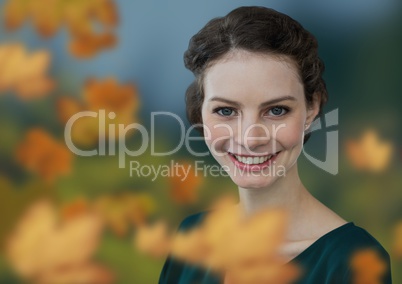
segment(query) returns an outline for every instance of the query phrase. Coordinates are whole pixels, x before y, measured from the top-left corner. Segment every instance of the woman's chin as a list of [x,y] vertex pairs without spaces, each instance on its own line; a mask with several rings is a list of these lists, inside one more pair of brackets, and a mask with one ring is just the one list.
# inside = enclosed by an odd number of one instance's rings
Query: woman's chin
[[275,180],[269,177],[259,177],[239,176],[231,176],[232,181],[238,186],[242,188],[258,189],[262,188],[266,188],[270,186],[274,181]]

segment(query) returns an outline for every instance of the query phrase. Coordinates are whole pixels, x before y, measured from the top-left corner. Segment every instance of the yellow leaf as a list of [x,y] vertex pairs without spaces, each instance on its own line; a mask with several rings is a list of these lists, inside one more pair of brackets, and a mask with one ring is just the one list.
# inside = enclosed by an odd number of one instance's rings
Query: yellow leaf
[[358,140],[351,140],[347,141],[346,146],[347,154],[350,161],[355,168],[359,170],[363,170],[371,172],[380,172],[386,169],[389,164],[391,156],[393,151],[393,147],[391,143],[387,141],[381,141],[376,131],[371,129],[364,132]]
[[50,54],[46,51],[38,51],[34,53],[28,54],[24,47],[19,44],[0,45],[0,58],[1,62],[0,67],[0,92],[9,91],[14,91],[19,96],[24,99],[42,97],[49,94],[49,93],[54,87],[54,82],[46,76],[46,72],[49,67],[51,59]]
[[14,269],[20,276],[31,283],[39,279],[39,283],[73,283],[71,282],[63,282],[67,279],[85,279],[89,281],[84,283],[102,283],[96,281],[100,278],[105,279],[105,274],[110,274],[106,269],[102,269],[92,262],[92,258],[99,245],[100,238],[102,230],[102,223],[100,217],[91,212],[88,212],[68,221],[59,221],[55,206],[47,200],[43,200],[33,204],[22,217],[16,228],[10,235],[6,248],[6,254],[7,258]]
[[226,199],[218,203],[220,208],[210,212],[200,226],[192,230],[178,233],[173,239],[171,253],[176,257],[188,262],[201,265],[221,274],[226,274],[226,283],[273,283],[292,283],[299,275],[299,269],[292,265],[283,265],[283,261],[280,255],[280,247],[284,240],[288,215],[282,210],[265,210],[258,212],[251,216],[245,216],[240,206],[230,206],[231,200]]
[[135,236],[134,242],[135,246],[138,250],[151,256],[155,258],[165,258],[169,251],[170,247],[170,237],[167,224],[163,221],[159,221],[151,225],[147,224],[142,225],[138,227]]
[[204,231],[200,228],[196,228],[187,232],[180,232],[175,235],[172,240],[171,247],[171,252],[176,258],[181,259],[187,262],[200,265],[206,265],[207,261],[210,256],[212,248],[204,239],[205,235]]
[[62,2],[59,0],[42,0],[40,5],[32,1],[30,4],[30,8],[33,23],[37,30],[39,34],[45,37],[49,37],[54,35],[61,26],[63,21],[62,6]]
[[102,217],[115,234],[120,237],[125,236],[132,225],[139,226],[145,224],[147,218],[153,213],[155,206],[151,197],[145,195],[128,193],[125,193],[114,196],[102,196],[97,199],[94,204],[95,209]]
[[21,26],[25,19],[28,15],[29,10],[26,1],[22,0],[9,0],[5,5],[4,9],[5,21],[5,25],[7,29],[12,30],[17,28]]
[[66,26],[71,34],[73,39],[69,46],[69,48],[73,55],[82,58],[86,58],[94,55],[104,49],[113,47],[117,41],[115,36],[110,30],[118,24],[118,18],[117,9],[114,1],[110,0],[91,0],[79,1],[75,0],[71,1],[59,0],[9,0],[5,5],[5,27],[11,30],[20,27],[25,20],[31,21],[39,34],[45,37],[53,36],[61,27]]
[[301,274],[301,269],[295,265],[288,264],[284,265],[278,262],[274,261],[268,261],[264,262],[260,262],[247,265],[243,265],[232,270],[226,271],[225,276],[224,284],[290,284],[294,282]]

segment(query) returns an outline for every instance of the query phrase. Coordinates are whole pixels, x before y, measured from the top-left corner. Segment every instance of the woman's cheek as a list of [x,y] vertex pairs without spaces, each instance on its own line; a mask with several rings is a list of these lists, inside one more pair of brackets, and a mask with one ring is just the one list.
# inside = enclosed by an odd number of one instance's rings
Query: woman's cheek
[[208,123],[208,120],[204,125],[204,135],[206,143],[211,151],[213,146],[214,150],[218,152],[227,151],[227,146],[233,134],[233,129],[228,124],[214,123]]
[[304,130],[302,126],[297,122],[298,123],[286,123],[282,128],[278,128],[278,131],[274,134],[276,134],[276,138],[275,140],[281,143],[284,147],[289,148],[295,146],[299,144],[303,141],[303,132]]

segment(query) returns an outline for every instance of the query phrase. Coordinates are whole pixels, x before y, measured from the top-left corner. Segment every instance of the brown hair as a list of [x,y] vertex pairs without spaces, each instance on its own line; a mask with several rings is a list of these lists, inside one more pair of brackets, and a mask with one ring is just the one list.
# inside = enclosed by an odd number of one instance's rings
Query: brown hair
[[[315,100],[320,100],[320,109],[318,114],[319,116],[328,97],[326,86],[322,76],[324,65],[318,55],[318,44],[316,38],[299,23],[290,17],[286,15],[269,8],[252,6],[254,7],[239,7],[225,16],[212,19],[196,34],[190,40],[188,49],[184,54],[184,60],[186,68],[193,72],[196,78],[186,91],[186,106],[187,116],[191,124],[203,134],[201,110],[204,98],[203,85],[204,72],[212,63],[231,51],[239,49],[251,52],[270,54],[289,57],[298,67],[299,75],[303,83],[306,103],[310,107]],[[304,143],[309,139],[310,133],[304,136]]]

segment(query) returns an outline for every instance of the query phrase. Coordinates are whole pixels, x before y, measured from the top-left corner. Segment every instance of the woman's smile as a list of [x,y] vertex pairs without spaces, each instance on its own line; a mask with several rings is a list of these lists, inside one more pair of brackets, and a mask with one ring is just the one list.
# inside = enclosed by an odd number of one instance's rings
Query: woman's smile
[[236,167],[242,170],[251,171],[260,171],[270,166],[276,159],[280,152],[281,151],[275,152],[277,153],[262,156],[240,155],[235,154],[228,152],[230,158],[233,162]]

